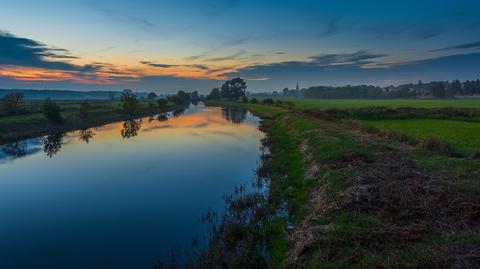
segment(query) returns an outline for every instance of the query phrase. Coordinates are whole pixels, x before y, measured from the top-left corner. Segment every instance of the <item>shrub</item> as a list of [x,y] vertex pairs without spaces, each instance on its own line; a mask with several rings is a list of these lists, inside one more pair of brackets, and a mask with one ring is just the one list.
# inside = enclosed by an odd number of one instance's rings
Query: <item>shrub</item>
[[409,136],[406,134],[390,130],[382,130],[381,133],[387,138],[392,141],[403,143],[405,143],[413,146],[418,145],[419,142],[414,138]]
[[89,112],[91,107],[90,103],[86,100],[84,100],[80,105],[80,111],[79,113],[81,118],[86,119],[89,117]]
[[432,137],[428,137],[424,139],[420,145],[425,150],[437,153],[451,157],[459,157],[462,155],[457,151],[449,144]]
[[255,98],[252,98],[250,101],[250,103],[255,104],[259,103],[257,102],[259,101]]
[[267,99],[263,99],[262,102],[264,104],[268,105],[272,105],[274,104],[274,100],[270,98],[265,98]]
[[242,96],[242,102],[244,103],[248,103],[248,98],[246,96]]
[[43,104],[43,113],[49,122],[49,123],[54,124],[62,124],[64,123],[64,119],[61,115],[61,109],[59,105],[54,101],[49,98],[47,98]]

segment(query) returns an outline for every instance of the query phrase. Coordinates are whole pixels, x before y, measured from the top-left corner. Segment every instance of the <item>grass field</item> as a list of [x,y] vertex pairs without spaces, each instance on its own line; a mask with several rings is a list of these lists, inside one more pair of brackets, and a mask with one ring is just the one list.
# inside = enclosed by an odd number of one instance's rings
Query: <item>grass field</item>
[[389,120],[363,121],[370,125],[382,129],[387,129],[406,134],[417,139],[421,140],[427,137],[434,137],[440,140],[448,143],[469,155],[474,154],[480,150],[480,139],[478,135],[480,132],[480,123],[444,120],[426,119],[409,119],[405,120]]
[[296,107],[306,109],[328,109],[333,108],[340,109],[363,108],[361,107],[381,106],[394,108],[401,107],[432,108],[451,107],[474,108],[480,108],[480,98],[476,99],[301,99],[290,98],[286,99],[280,99],[284,101],[290,101],[294,103]]

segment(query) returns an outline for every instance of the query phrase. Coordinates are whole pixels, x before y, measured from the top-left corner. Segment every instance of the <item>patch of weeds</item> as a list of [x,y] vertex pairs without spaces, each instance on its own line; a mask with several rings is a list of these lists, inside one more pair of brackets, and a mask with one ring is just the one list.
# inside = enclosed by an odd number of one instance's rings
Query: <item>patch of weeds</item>
[[347,186],[347,182],[345,182],[346,178],[350,175],[352,174],[352,168],[347,168],[345,169],[337,169],[335,170],[331,169],[327,169],[321,178],[321,181],[327,184],[326,195],[327,193],[328,198],[333,199],[335,198],[337,194],[342,192],[346,190]]
[[323,129],[314,135],[310,136],[309,141],[311,145],[315,145],[313,152],[316,160],[323,163],[342,161],[346,164],[367,161],[375,155],[372,149],[364,146],[356,142],[351,138],[341,134],[335,133],[329,130]]
[[281,264],[285,255],[291,246],[291,242],[287,239],[284,233],[284,229],[287,223],[284,220],[276,219],[267,224],[265,227],[264,233],[265,233],[268,243],[267,242],[269,252],[271,259],[272,264],[276,266]]
[[455,149],[448,143],[441,141],[438,139],[431,137],[427,137],[420,143],[420,147],[425,150],[433,152],[444,155],[450,157],[460,157],[463,155]]

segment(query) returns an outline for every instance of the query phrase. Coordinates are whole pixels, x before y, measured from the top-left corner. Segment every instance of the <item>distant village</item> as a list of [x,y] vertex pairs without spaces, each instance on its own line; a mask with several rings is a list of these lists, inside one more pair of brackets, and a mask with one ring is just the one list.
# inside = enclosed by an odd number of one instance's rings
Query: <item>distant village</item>
[[462,82],[458,80],[450,81],[436,81],[425,83],[419,81],[415,84],[413,83],[394,86],[381,87],[369,85],[360,85],[354,86],[350,85],[337,87],[331,86],[318,86],[300,89],[298,82],[295,89],[286,88],[281,91],[266,92],[258,93],[248,93],[252,97],[283,97],[306,98],[397,98],[457,98],[480,97],[480,79],[470,80]]

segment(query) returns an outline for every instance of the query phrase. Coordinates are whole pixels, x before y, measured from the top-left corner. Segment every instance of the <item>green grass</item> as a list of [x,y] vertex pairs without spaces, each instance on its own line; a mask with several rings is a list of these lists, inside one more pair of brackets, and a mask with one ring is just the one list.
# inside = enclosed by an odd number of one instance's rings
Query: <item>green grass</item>
[[347,109],[377,106],[382,106],[392,108],[404,107],[427,108],[455,107],[470,108],[480,108],[480,98],[476,99],[308,99],[282,98],[281,100],[294,102],[295,106],[296,107],[304,109],[329,109],[333,108],[340,109]]
[[369,125],[381,129],[392,130],[415,138],[421,140],[427,137],[433,137],[450,144],[468,155],[473,155],[480,150],[480,123],[474,122],[453,121],[447,120],[425,119],[408,119],[406,120],[387,120],[363,121]]

